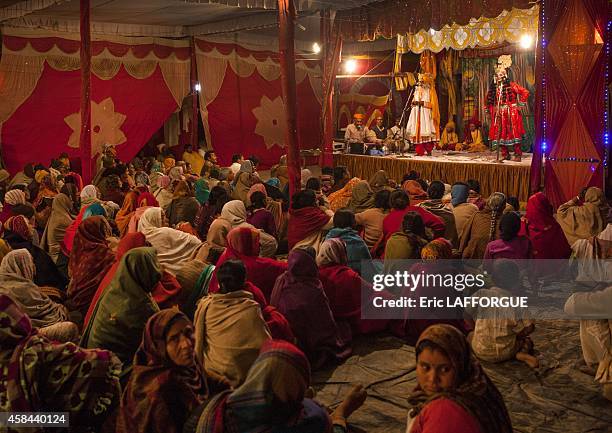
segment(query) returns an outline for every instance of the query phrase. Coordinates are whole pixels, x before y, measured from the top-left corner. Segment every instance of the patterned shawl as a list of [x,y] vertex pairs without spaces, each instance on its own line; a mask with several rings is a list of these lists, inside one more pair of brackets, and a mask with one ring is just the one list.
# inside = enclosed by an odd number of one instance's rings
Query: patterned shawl
[[441,347],[451,362],[456,374],[456,383],[453,389],[428,396],[418,384],[407,401],[412,405],[411,417],[415,417],[430,402],[440,398],[450,399],[462,407],[477,420],[483,433],[509,433],[513,432],[510,418],[502,396],[495,386],[490,380],[473,354],[467,341],[463,334],[453,326],[444,324],[437,324],[429,327],[421,335],[415,347],[424,341],[429,341]]
[[165,309],[151,316],[146,324],[140,345],[134,358],[132,373],[122,397],[121,406],[117,420],[116,433],[144,433],[162,430],[169,433],[178,433],[182,432],[184,422],[192,410],[200,404],[208,393],[206,381],[202,369],[195,359],[190,366],[184,367],[175,365],[168,356],[166,349],[167,342],[166,335],[172,326],[180,321],[193,330],[190,320],[182,313],[176,309]]
[[25,249],[19,249],[9,252],[4,258],[0,266],[0,294],[10,296],[23,312],[29,316],[34,327],[46,327],[67,320],[68,316],[67,311],[63,306],[54,302],[45,294],[41,292],[41,288],[33,282],[36,269],[31,254]]
[[85,350],[71,343],[54,343],[36,333],[29,319],[8,296],[0,295],[0,361],[6,368],[0,369],[0,412],[49,411],[69,411],[71,425],[88,426],[92,427],[101,422],[110,406],[119,399],[120,392],[118,375],[121,365],[118,359],[110,352],[103,350]]
[[69,260],[68,269],[71,279],[67,292],[67,304],[72,311],[79,311],[84,317],[99,284],[114,261],[114,255],[110,248],[106,239],[110,234],[110,226],[103,216],[93,216],[81,222],[78,228]]
[[99,347],[110,350],[117,355],[123,363],[123,374],[128,373],[134,356],[142,337],[142,332],[148,319],[160,309],[149,293],[160,281],[162,274],[154,248],[135,248],[125,254],[111,283],[101,297],[82,336],[81,346],[91,348]]
[[354,187],[360,182],[360,179],[355,177],[349,181],[340,189],[330,194],[328,198],[330,205],[331,210],[335,212],[339,209],[347,206],[352,196],[352,192]]
[[303,398],[310,381],[310,368],[307,358],[299,349],[287,342],[271,340],[263,344],[259,356],[253,365],[244,384],[232,392],[225,392],[211,400],[200,417],[197,429],[197,433],[254,433],[258,432],[277,433],[315,433],[331,431],[329,417],[323,409],[311,400]]

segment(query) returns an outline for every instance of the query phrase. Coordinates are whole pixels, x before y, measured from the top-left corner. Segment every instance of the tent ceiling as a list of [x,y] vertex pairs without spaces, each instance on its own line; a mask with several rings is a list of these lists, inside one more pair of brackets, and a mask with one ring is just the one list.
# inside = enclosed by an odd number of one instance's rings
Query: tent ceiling
[[[254,17],[266,15],[275,15],[277,0],[121,0],[91,0],[92,20],[98,22],[122,24],[154,25],[161,26],[194,26],[246,17]],[[79,0],[46,0],[39,1],[43,6],[48,3],[48,7],[32,7],[30,1],[17,0],[0,0],[0,8],[10,8],[19,9],[22,3],[22,17],[34,18],[38,16],[51,17],[58,19],[79,20]],[[296,0],[300,13],[314,12],[323,8],[332,8],[337,10],[357,7],[371,2],[374,0]]]

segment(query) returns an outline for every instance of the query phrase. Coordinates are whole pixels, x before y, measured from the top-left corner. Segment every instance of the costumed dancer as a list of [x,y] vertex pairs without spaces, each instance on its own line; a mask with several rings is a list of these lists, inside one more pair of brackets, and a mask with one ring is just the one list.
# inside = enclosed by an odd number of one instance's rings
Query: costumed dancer
[[512,64],[511,55],[501,55],[498,60],[496,72],[487,95],[487,109],[491,118],[491,127],[489,131],[489,139],[493,146],[501,145],[502,159],[510,159],[508,146],[514,148],[514,161],[521,162],[521,142],[525,133],[521,111],[521,107],[526,106],[529,94],[528,90],[522,87],[515,82],[511,82],[506,71]]
[[437,128],[434,122],[432,114],[432,109],[431,94],[430,89],[434,84],[432,75],[428,73],[418,74],[418,81],[414,93],[411,110],[406,129],[407,133],[410,138],[411,142],[415,144],[415,150],[417,155],[421,156],[425,154],[431,155],[437,140]]

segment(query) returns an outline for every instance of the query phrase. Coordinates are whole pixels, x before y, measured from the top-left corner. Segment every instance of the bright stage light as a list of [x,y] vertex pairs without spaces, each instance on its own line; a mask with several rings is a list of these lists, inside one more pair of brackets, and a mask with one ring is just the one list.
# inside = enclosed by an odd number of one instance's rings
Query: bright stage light
[[534,40],[533,42],[533,37],[529,34],[526,34],[522,35],[519,43],[520,43],[521,48],[525,49],[529,49],[532,47]]
[[201,85],[198,81],[194,86],[194,90],[199,93],[201,90]]
[[357,69],[357,61],[354,59],[349,59],[345,62],[344,67],[344,69],[346,73],[351,74],[355,73]]
[[321,50],[321,49],[320,45],[316,42],[312,44],[312,49],[315,54],[319,54]]

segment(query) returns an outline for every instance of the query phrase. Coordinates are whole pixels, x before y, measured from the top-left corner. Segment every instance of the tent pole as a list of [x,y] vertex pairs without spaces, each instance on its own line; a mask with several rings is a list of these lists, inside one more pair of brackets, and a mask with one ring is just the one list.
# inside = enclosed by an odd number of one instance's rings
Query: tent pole
[[301,189],[301,174],[299,144],[299,140],[297,128],[297,103],[295,73],[295,59],[294,44],[295,16],[296,12],[295,7],[294,0],[278,0],[279,22],[279,46],[281,77],[282,93],[285,110],[286,124],[285,143],[288,150],[288,157],[287,157],[289,177],[289,187],[290,197],[295,192]]
[[[199,131],[198,124],[198,102],[199,92],[196,91],[196,85],[198,81],[197,75],[196,52],[195,38],[193,35],[191,38],[191,73],[190,71],[191,79],[192,112],[192,116],[191,125],[192,123],[191,139],[192,151],[197,152],[198,150],[199,139],[198,135]],[[200,175],[200,172],[195,174]]]
[[80,138],[81,164],[81,170],[84,183],[87,184],[92,181],[92,159],[91,126],[91,35],[90,20],[91,16],[90,5],[90,0],[80,0],[80,36],[81,40],[80,49],[81,81],[81,99],[80,103],[81,123]]

